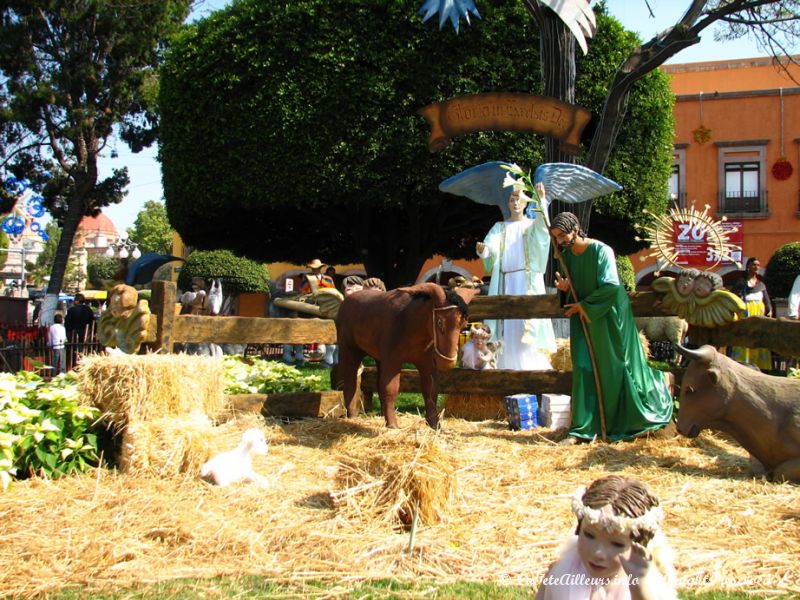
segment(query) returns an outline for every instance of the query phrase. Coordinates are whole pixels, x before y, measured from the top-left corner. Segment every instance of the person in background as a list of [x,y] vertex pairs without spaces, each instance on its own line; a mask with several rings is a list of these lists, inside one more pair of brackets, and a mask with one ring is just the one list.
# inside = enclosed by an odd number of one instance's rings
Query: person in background
[[[765,316],[770,317],[774,316],[773,307],[766,286],[760,279],[758,273],[761,263],[757,257],[749,257],[746,263],[744,276],[738,279],[732,287],[731,291],[742,299],[746,306],[744,317],[757,316]],[[730,355],[734,360],[753,365],[764,371],[772,370],[772,359],[771,352],[766,348],[750,348],[739,346],[732,346]]]
[[787,316],[790,318],[799,319],[798,310],[800,306],[800,274],[794,280],[788,299],[788,309]]
[[91,308],[87,305],[83,294],[77,293],[74,297],[74,304],[67,310],[64,325],[69,343],[84,343],[91,328],[94,323],[95,316]]
[[53,356],[53,367],[56,374],[65,373],[65,344],[67,340],[66,330],[63,324],[64,318],[59,312],[54,315],[54,322],[48,329],[47,337],[49,346],[52,350]]
[[64,323],[67,339],[69,346],[66,358],[68,365],[73,366],[76,361],[76,355],[84,351],[86,340],[91,341],[94,333],[93,328],[95,321],[95,317],[94,313],[86,303],[84,295],[78,292],[74,297],[73,304],[66,312]]

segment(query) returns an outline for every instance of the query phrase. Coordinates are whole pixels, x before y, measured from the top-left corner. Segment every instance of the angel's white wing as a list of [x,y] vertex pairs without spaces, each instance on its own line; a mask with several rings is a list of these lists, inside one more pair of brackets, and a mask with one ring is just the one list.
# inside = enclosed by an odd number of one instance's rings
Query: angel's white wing
[[621,190],[623,186],[584,166],[568,163],[546,163],[538,166],[534,174],[534,184],[543,182],[549,201],[558,200],[568,203],[578,203]]
[[586,37],[593,37],[596,27],[596,23],[595,16],[587,0],[539,0],[539,2],[554,11],[570,30],[575,37],[584,54],[588,54],[588,49]]

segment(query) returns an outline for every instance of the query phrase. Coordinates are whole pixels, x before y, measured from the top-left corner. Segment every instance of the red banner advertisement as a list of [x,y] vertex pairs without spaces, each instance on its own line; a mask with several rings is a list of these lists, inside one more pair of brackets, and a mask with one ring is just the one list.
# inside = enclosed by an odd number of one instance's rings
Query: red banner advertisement
[[743,221],[723,221],[719,225],[728,235],[727,244],[737,247],[731,254],[731,258],[724,256],[720,258],[716,255],[713,243],[709,243],[707,227],[702,223],[692,224],[684,222],[673,222],[673,244],[678,256],[676,263],[681,266],[692,267],[703,269],[711,268],[717,263],[721,266],[729,266],[741,261],[742,256],[743,232]]

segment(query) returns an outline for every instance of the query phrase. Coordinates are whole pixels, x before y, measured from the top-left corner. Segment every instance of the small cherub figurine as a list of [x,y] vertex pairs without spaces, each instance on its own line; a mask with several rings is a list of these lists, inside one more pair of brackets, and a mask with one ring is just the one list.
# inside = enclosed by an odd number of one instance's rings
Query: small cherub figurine
[[660,302],[663,307],[684,319],[692,325],[704,327],[717,327],[735,320],[744,312],[745,306],[738,296],[722,288],[722,278],[716,273],[691,269],[683,269],[676,278],[666,276],[655,279],[652,285],[654,290],[663,294]]
[[489,327],[483,324],[476,324],[470,327],[470,340],[461,348],[461,365],[463,368],[479,370],[494,369],[497,365],[496,354],[500,346],[500,342],[489,342],[491,335],[491,331]]
[[114,349],[129,354],[135,354],[146,337],[150,314],[149,308],[146,300],[138,301],[138,293],[136,289],[128,285],[118,284],[109,291],[108,300],[108,308],[98,320],[97,337],[99,342],[105,346],[107,350]]
[[635,479],[614,475],[595,480],[588,488],[580,487],[572,499],[572,509],[577,519],[577,530],[562,549],[560,557],[550,567],[536,595],[536,600],[557,600],[563,598],[640,598],[651,600],[673,600],[677,598],[672,553],[660,528],[663,513],[658,500],[641,482]]

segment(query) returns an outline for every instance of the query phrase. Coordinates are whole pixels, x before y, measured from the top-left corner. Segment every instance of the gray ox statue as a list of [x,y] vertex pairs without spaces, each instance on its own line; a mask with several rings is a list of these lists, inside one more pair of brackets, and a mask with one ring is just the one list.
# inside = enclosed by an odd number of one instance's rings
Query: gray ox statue
[[678,345],[679,354],[691,360],[682,379],[677,429],[683,435],[694,439],[704,427],[729,433],[747,451],[765,467],[768,479],[800,482],[800,380],[767,375],[718,353],[713,346],[705,345],[694,351]]

